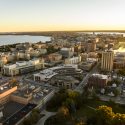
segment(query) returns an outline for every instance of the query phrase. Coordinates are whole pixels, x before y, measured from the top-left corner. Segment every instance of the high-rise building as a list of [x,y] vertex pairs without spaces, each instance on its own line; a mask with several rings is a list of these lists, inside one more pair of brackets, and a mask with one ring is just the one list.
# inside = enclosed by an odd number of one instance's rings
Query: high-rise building
[[87,52],[92,52],[96,51],[96,41],[94,40],[88,40],[85,44],[85,48]]
[[106,71],[112,71],[113,67],[113,63],[114,53],[111,51],[105,51],[107,52],[102,52],[102,56],[101,65],[101,70]]
[[63,48],[60,50],[60,54],[65,58],[68,58],[73,56],[74,52],[74,47],[70,47],[72,48]]

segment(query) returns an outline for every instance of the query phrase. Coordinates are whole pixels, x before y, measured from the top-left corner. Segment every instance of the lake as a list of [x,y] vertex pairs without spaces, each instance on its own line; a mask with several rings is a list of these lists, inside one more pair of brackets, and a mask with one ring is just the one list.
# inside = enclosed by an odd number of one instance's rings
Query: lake
[[3,45],[11,44],[18,43],[30,42],[35,43],[40,41],[43,42],[50,41],[51,39],[51,37],[47,36],[38,36],[24,35],[0,35],[0,46]]

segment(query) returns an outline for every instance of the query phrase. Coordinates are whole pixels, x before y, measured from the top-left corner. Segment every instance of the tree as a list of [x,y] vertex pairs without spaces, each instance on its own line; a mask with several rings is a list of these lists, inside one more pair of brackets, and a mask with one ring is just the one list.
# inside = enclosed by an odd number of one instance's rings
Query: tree
[[69,98],[67,98],[65,102],[62,104],[67,107],[70,113],[72,113],[76,111],[75,103],[73,99]]
[[36,123],[39,119],[40,118],[40,114],[39,110],[35,109],[33,110],[32,111],[30,117],[32,123]]
[[115,96],[115,97],[119,95],[120,93],[118,89],[114,89],[113,92]]
[[57,52],[61,49],[55,49],[54,46],[50,45],[49,45],[47,49],[47,53],[49,54],[52,53]]
[[[58,93],[55,93],[55,94],[51,100],[47,103],[47,109],[60,108],[58,107],[62,106],[62,103],[65,102],[66,98],[68,97],[67,90],[65,89],[60,89]],[[57,100],[58,100],[58,101],[57,102]]]
[[113,120],[112,125],[125,125],[125,114],[116,113]]
[[61,120],[68,118],[69,114],[69,109],[67,107],[63,106],[60,108],[59,107],[58,113],[58,117],[62,119]]
[[114,101],[111,99],[108,101],[108,105],[112,107],[112,106],[116,105]]
[[117,75],[122,77],[122,80],[124,75],[125,77],[125,69],[120,69],[117,74],[119,74]]
[[74,125],[85,125],[84,121],[82,120],[81,120]]
[[105,106],[98,106],[100,107],[96,110],[98,111],[96,112],[98,116],[97,121],[97,125],[125,125],[125,114],[116,113],[116,114],[113,112],[111,107]]
[[82,104],[82,95],[78,92],[70,90],[69,92],[68,90],[68,97],[73,100],[76,108],[80,108],[80,107]]
[[24,118],[23,125],[32,125],[30,120],[31,119],[27,118],[25,120]]
[[112,113],[112,108],[107,106],[99,106],[99,107],[96,111],[98,119],[97,117],[97,125],[111,125],[114,115],[113,111]]

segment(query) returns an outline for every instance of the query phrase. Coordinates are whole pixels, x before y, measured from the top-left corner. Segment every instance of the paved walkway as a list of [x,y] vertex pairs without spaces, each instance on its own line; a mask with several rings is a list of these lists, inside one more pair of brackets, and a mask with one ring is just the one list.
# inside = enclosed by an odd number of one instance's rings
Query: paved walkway
[[97,110],[96,109],[92,107],[87,105],[87,107],[93,110]]
[[43,113],[41,114],[45,114],[45,116],[44,116],[40,119],[36,125],[44,125],[45,121],[50,117],[56,114],[56,112],[48,112],[45,110],[41,112]]

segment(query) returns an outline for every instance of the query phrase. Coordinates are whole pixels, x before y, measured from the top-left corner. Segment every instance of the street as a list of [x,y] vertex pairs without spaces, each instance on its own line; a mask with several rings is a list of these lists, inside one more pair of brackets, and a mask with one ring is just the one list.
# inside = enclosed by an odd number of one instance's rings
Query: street
[[94,68],[93,66],[93,69],[89,72],[88,73],[83,79],[79,85],[75,88],[75,91],[77,91],[81,93],[83,92],[83,88],[86,86],[88,79],[92,74],[97,72],[97,69],[100,63],[99,61]]
[[48,112],[45,110],[40,113],[45,114],[45,116],[44,116],[40,119],[36,125],[44,125],[45,121],[50,117],[56,114],[56,112]]

